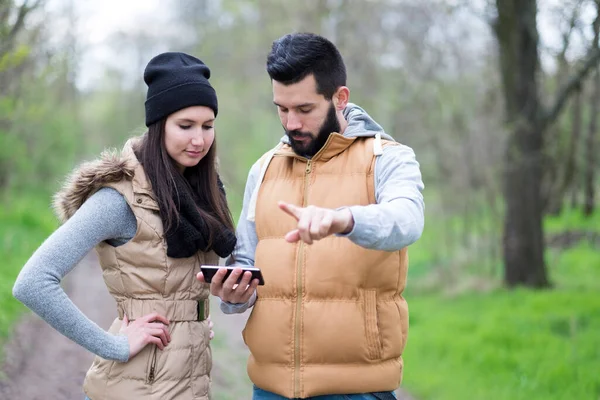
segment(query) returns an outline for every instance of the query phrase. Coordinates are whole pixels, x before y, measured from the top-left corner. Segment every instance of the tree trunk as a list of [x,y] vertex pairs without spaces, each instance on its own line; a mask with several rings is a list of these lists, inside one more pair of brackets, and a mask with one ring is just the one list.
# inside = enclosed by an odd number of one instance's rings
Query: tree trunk
[[542,142],[543,126],[539,123],[540,110],[537,79],[538,65],[538,36],[536,24],[537,5],[535,0],[496,0],[498,14],[495,29],[499,44],[500,59],[509,134],[505,158],[504,181],[504,192],[506,207],[503,242],[503,248],[505,268],[505,281],[508,286],[523,285],[531,287],[545,287],[549,285],[544,258],[544,242],[542,224],[542,204],[540,182],[542,175],[541,170]]
[[597,68],[594,79],[595,83],[593,96],[591,101],[592,111],[590,117],[590,122],[588,136],[586,140],[586,169],[584,181],[584,214],[588,216],[592,215],[595,209],[595,174],[597,166],[597,134],[598,114],[600,111],[600,70]]
[[[550,142],[557,143],[556,149],[550,153],[547,148],[545,154],[551,153],[547,156],[549,167],[545,171],[544,182],[547,190],[543,190],[544,214],[557,215],[562,211],[564,200],[570,188],[574,173],[574,156],[580,135],[581,128],[581,87],[577,87],[576,96],[573,105],[573,128],[570,137],[569,145],[565,150],[561,147],[563,131],[559,125],[546,134],[546,143]],[[581,9],[582,0],[578,0],[573,9],[567,30],[562,33],[562,48],[556,58],[558,69],[556,76],[556,80],[559,85],[564,84],[569,74],[569,62],[566,55],[571,43],[572,33],[577,23]],[[567,159],[566,163],[562,163],[563,159]]]
[[569,194],[571,203],[576,202],[576,196],[575,192],[579,189],[577,184],[578,166],[576,160],[579,152],[582,127],[582,88],[578,87],[574,95],[572,106],[572,126],[567,147],[564,154],[558,152],[554,157],[554,162],[558,170],[561,166],[557,164],[564,160],[564,171],[553,178],[553,187],[549,192],[546,201],[546,213],[552,215],[558,215],[562,210]]
[[[28,16],[31,12],[41,4],[41,0],[37,0],[33,2],[26,0],[17,4],[13,1],[0,1],[0,60],[10,59],[12,53],[19,43],[19,35],[28,28],[25,23]],[[9,62],[0,67],[0,99],[8,102],[15,103],[19,95],[20,82],[24,72],[22,67],[26,60],[21,60],[16,67]],[[13,170],[13,162],[10,158],[0,157],[0,194],[8,188],[14,175]],[[4,111],[0,116],[0,135],[10,135],[14,116],[11,108],[8,112]]]
[[567,161],[565,173],[563,181],[563,190],[560,194],[562,198],[562,202],[564,202],[564,197],[567,193],[571,193],[571,202],[576,203],[576,193],[578,189],[578,181],[577,176],[579,175],[576,155],[579,153],[580,144],[579,144],[582,128],[582,90],[580,87],[574,96],[572,121],[572,133],[567,156]]
[[[586,142],[586,170],[584,184],[584,189],[585,193],[584,200],[584,213],[587,217],[594,212],[595,206],[595,173],[597,166],[597,155],[596,155],[598,123],[598,114],[600,111],[600,69],[597,65],[594,80],[594,86],[591,104],[591,110],[589,130]],[[594,25],[594,38],[593,47],[600,48],[600,0],[596,0],[597,8],[597,16]]]

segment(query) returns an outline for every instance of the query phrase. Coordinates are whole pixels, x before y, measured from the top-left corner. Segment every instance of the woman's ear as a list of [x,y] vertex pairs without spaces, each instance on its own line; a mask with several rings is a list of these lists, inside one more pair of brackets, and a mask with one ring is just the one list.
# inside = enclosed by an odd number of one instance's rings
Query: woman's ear
[[347,105],[349,101],[349,91],[348,87],[344,86],[340,86],[334,94],[333,98],[334,104],[337,110],[340,111],[344,109]]

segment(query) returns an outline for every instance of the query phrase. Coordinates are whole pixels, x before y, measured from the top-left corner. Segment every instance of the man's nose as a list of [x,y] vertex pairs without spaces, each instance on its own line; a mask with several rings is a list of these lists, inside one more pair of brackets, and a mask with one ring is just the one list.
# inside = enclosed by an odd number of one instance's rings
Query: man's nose
[[302,128],[302,124],[297,114],[290,112],[289,111],[287,118],[286,125],[286,129],[289,131],[299,130]]

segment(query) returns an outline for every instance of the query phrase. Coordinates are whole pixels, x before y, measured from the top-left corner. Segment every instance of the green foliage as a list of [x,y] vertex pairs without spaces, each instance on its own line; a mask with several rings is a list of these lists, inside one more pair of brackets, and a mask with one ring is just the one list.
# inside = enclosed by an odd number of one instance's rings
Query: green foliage
[[581,243],[565,251],[560,251],[554,250],[547,253],[551,281],[555,284],[555,287],[559,289],[584,290],[594,289],[600,294],[600,280],[597,279],[600,273],[600,256],[599,245],[583,241]]
[[567,208],[557,216],[549,216],[544,219],[544,227],[546,233],[554,233],[566,231],[600,231],[600,212],[596,212],[591,216],[585,216],[581,209]]
[[0,268],[0,314],[0,338],[4,338],[10,331],[11,325],[25,309],[12,295],[12,287],[19,272],[25,263],[35,250],[42,242],[56,227],[56,220],[48,206],[50,200],[47,195],[40,193],[31,193],[27,195],[14,197],[12,201],[5,200],[0,208],[0,254],[2,254],[2,268]]
[[422,237],[409,248],[410,265],[408,290],[421,292],[426,291],[454,290],[455,286],[465,286],[466,278],[475,278],[487,281],[496,281],[501,277],[500,242],[502,223],[501,214],[491,211],[491,207],[482,199],[465,205],[463,213],[450,213],[445,210],[446,205],[445,198],[440,190],[426,188],[424,195],[426,207],[425,226]]
[[0,73],[4,72],[17,67],[23,63],[27,58],[30,55],[31,49],[28,45],[20,44],[14,51],[10,52],[0,55]]
[[75,105],[68,99],[62,99],[63,95],[60,91],[61,81],[44,82],[47,72],[56,66],[50,66],[40,74],[40,81],[22,80],[19,96],[13,95],[0,98],[0,120],[5,121],[0,127],[0,165],[4,167],[5,182],[0,182],[0,192],[9,193],[13,190],[20,190],[28,188],[42,188],[55,191],[59,179],[73,166],[84,145],[81,125]]

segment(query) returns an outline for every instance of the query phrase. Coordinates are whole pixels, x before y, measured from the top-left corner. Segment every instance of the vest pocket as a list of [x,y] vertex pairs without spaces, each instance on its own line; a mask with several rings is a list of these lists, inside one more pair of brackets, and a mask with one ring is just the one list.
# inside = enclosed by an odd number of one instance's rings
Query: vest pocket
[[378,325],[377,304],[377,297],[376,290],[364,290],[364,297],[365,319],[365,332],[368,349],[368,354],[371,359],[382,359],[382,347]]
[[146,377],[146,382],[150,384],[154,383],[156,371],[157,351],[158,347],[156,345],[152,345],[152,350],[151,350],[148,362],[147,372]]

